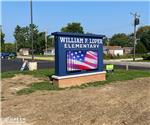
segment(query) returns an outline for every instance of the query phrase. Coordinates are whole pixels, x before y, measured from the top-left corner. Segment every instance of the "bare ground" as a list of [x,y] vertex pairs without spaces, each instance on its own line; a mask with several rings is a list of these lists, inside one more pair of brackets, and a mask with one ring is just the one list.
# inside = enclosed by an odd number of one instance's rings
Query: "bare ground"
[[31,84],[31,80],[33,82],[43,80],[29,76],[24,77],[20,76],[16,76],[21,80],[17,80],[14,84],[12,78],[2,80],[2,89],[3,91],[2,96],[6,96],[6,100],[2,101],[2,118],[11,117],[21,117],[26,119],[26,124],[19,124],[22,125],[150,125],[150,78],[140,78],[123,82],[118,82],[103,86],[94,88],[94,87],[82,89],[76,89],[57,91],[38,91],[28,95],[24,95],[18,96],[15,94],[11,94],[10,90],[13,87],[19,87],[21,82],[21,86],[25,86]]
[[28,87],[30,85],[35,82],[41,82],[46,79],[40,78],[36,78],[30,75],[25,75],[19,74],[12,78],[3,79],[2,82],[2,96],[4,99],[8,99],[11,98],[16,95],[16,91],[17,91],[24,88]]

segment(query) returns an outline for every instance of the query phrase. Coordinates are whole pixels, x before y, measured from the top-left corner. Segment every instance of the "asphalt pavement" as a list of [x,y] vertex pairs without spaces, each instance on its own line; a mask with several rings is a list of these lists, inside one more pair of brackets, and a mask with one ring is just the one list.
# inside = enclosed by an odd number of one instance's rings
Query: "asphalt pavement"
[[[1,72],[14,71],[19,71],[23,63],[22,59],[15,59],[11,60],[5,59],[1,59]],[[55,66],[54,61],[50,61],[36,60],[37,62],[38,69],[54,68]],[[129,64],[129,71],[130,69],[141,70],[150,70],[150,67],[140,66],[141,67],[137,66],[130,66]],[[118,63],[119,64],[114,64],[115,66],[115,68],[124,69],[126,68],[126,66]]]
[[[1,59],[1,72],[12,71],[19,71],[23,63],[22,59],[15,59],[11,60],[5,59]],[[37,64],[37,68],[39,69],[54,68],[54,61],[46,61],[36,60]]]

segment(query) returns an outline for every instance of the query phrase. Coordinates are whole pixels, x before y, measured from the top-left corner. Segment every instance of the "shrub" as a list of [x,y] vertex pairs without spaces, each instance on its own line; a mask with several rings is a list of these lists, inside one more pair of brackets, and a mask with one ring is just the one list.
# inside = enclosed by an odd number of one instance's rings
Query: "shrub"
[[143,58],[143,60],[150,60],[150,54],[146,54],[142,56]]

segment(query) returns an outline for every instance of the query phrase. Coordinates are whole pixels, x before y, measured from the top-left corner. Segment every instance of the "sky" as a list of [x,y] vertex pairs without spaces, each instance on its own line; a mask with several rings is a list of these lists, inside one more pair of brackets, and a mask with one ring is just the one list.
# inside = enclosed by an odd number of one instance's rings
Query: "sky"
[[[81,1],[83,2],[77,1],[70,2],[66,1],[35,1],[33,0],[33,23],[37,25],[40,32],[47,30],[49,35],[53,32],[60,31],[61,28],[72,22],[80,22],[83,27],[85,32],[88,32],[98,34],[107,35],[105,36],[110,37],[113,35],[117,33],[124,33],[129,34],[133,32],[133,16],[129,13],[132,12],[136,12],[141,15],[140,16],[140,25],[138,26],[150,25],[150,1],[126,1],[122,2],[116,1],[106,1],[108,2],[100,1]],[[15,30],[16,25],[25,26],[26,26],[30,24],[30,3],[31,2],[23,0],[25,1],[2,1],[1,6],[1,21],[2,29],[5,34],[5,41],[8,42],[14,42],[15,40],[13,36],[14,28]]]

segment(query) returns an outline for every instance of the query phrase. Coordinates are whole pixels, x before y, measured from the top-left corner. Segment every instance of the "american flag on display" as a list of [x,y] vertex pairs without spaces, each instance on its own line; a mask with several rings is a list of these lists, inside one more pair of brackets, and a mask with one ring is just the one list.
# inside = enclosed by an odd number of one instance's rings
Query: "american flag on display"
[[97,51],[67,51],[67,71],[71,71],[84,70],[96,69],[98,65],[98,55]]

